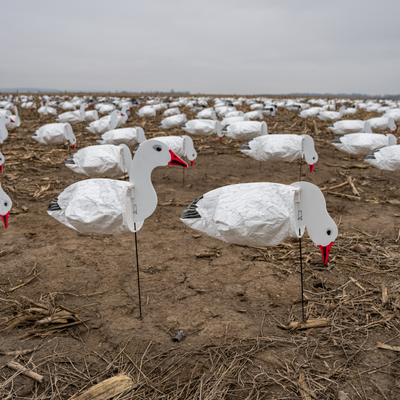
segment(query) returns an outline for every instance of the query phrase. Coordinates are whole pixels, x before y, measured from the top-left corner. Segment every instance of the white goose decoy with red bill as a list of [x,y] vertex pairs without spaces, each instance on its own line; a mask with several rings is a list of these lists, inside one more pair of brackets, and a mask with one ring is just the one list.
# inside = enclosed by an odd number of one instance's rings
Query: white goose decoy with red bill
[[312,173],[316,163],[318,160],[318,155],[315,150],[313,137],[306,135],[283,134],[275,134],[269,135],[259,136],[247,142],[241,147],[241,151],[250,157],[260,161],[268,161],[273,162],[278,161],[291,162],[297,159],[302,159],[304,157],[310,168],[310,173]]
[[11,122],[12,123],[15,121],[8,115],[7,115],[4,114],[0,116],[0,144],[1,144],[7,139],[8,135],[8,131],[6,125]]
[[75,151],[76,143],[76,138],[73,132],[72,126],[68,123],[53,123],[51,124],[47,124],[39,128],[31,137],[40,143],[48,145],[56,145],[63,144],[69,141]]
[[9,213],[12,207],[12,202],[10,198],[4,191],[1,187],[1,184],[0,186],[0,216],[6,229],[8,227],[8,223]]
[[324,264],[327,263],[331,247],[338,234],[337,226],[326,210],[326,204],[323,194],[317,186],[307,182],[296,182],[290,185],[263,182],[232,185],[218,188],[203,195],[191,203],[182,214],[181,219],[188,226],[203,233],[226,242],[240,245],[273,246],[280,244],[287,237],[302,237],[306,227],[310,238],[321,250]]
[[69,227],[83,233],[104,234],[118,234],[126,232],[136,232],[142,227],[144,220],[153,213],[157,205],[157,196],[151,181],[151,174],[153,169],[158,166],[175,165],[187,168],[187,164],[177,156],[162,141],[151,139],[142,143],[136,153],[130,167],[129,182],[109,179],[90,179],[74,183],[68,187],[56,197],[52,201],[48,208],[48,213],[60,222]]

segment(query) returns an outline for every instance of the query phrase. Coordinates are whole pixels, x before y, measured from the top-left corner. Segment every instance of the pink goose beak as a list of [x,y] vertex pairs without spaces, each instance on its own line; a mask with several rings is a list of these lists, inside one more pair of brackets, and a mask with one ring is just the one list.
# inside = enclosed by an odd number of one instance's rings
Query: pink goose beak
[[318,246],[321,250],[323,260],[324,264],[326,264],[328,263],[329,253],[333,244],[333,242],[332,241],[329,245],[325,246],[318,245]]
[[4,164],[0,165],[0,172],[2,175],[3,171],[3,165]]
[[4,215],[0,215],[0,216],[3,221],[4,227],[7,228],[8,228],[8,224],[9,212],[8,212]]
[[312,164],[309,164],[310,168],[310,173],[312,173],[316,163]]
[[219,137],[219,141],[222,142],[223,137],[221,137],[223,136]]
[[188,168],[188,165],[171,150],[169,150],[171,156],[171,160],[168,163],[168,165],[174,165],[181,166],[185,168]]
[[76,144],[73,144],[72,147],[75,152],[76,149]]
[[193,168],[195,160],[191,160],[191,168]]
[[15,122],[14,120],[10,118],[10,122],[12,123],[16,123]]

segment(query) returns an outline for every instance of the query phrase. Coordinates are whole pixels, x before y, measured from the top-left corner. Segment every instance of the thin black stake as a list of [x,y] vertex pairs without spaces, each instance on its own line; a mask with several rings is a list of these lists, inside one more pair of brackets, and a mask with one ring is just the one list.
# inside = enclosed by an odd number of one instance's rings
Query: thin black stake
[[299,241],[300,257],[300,263],[301,281],[301,294],[302,312],[302,319],[305,324],[304,302],[303,283],[303,275],[302,256],[302,250],[301,241],[301,237],[299,237]]
[[135,240],[136,256],[137,274],[138,290],[139,304],[140,316],[140,320],[142,317],[141,298],[140,287],[139,267],[138,253],[137,236],[136,227],[136,223],[134,223],[135,235]]

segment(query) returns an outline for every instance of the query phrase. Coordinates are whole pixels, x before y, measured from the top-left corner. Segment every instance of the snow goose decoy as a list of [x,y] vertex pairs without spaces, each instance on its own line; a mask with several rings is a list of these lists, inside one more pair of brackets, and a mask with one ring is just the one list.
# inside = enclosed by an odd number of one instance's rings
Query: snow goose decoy
[[50,215],[65,225],[82,233],[107,234],[119,234],[125,232],[136,232],[142,227],[143,221],[153,213],[157,205],[157,196],[151,181],[151,174],[153,169],[159,166],[176,165],[187,168],[187,164],[178,157],[163,143],[155,139],[151,139],[142,143],[136,153],[131,165],[129,173],[130,182],[108,179],[92,179],[80,181],[69,186],[52,200],[47,210]]
[[175,107],[177,108],[170,108],[164,111],[163,114],[166,118],[167,117],[175,115],[179,115],[180,113],[180,112],[179,108]]
[[114,130],[117,126],[118,121],[117,118],[120,113],[119,111],[115,110],[109,115],[101,118],[101,119],[91,122],[86,128],[86,129],[95,134],[97,134],[101,135],[106,132],[112,130]]
[[203,109],[203,110],[196,114],[196,118],[201,119],[206,119],[217,120],[217,117],[215,111],[211,108],[206,108],[208,109]]
[[124,144],[131,147],[135,146],[139,143],[141,143],[146,140],[145,134],[144,130],[140,127],[134,128],[123,128],[111,130],[98,137],[97,142],[102,145],[105,144],[111,144],[115,145]]
[[332,143],[332,145],[341,151],[351,154],[357,155],[361,155],[365,156],[378,149],[389,146],[393,146],[397,145],[397,141],[396,137],[392,134],[388,134],[384,135],[382,134],[366,133],[352,133],[336,138]]
[[361,133],[361,132],[372,133],[370,124],[368,121],[356,120],[342,120],[329,125],[328,128],[331,131],[336,134]]
[[365,161],[371,165],[379,169],[393,171],[400,170],[400,145],[392,145],[376,150],[372,152],[366,156]]
[[297,182],[290,185],[262,182],[231,185],[219,188],[211,191],[194,200],[181,215],[181,219],[186,225],[207,235],[229,243],[241,245],[270,246],[278,245],[287,237],[302,237],[306,227],[311,240],[321,249],[324,264],[327,263],[331,247],[338,234],[337,226],[327,212],[324,196],[318,187],[308,182]]
[[253,111],[250,111],[244,114],[244,116],[246,116],[251,120],[260,119],[258,120],[263,121],[264,117],[261,111],[262,110],[257,110]]
[[165,130],[178,127],[187,122],[187,119],[185,114],[178,114],[180,115],[176,115],[163,119],[157,126]]
[[322,111],[317,114],[317,117],[322,120],[327,122],[331,122],[339,120],[341,118],[342,118],[344,111],[346,108],[347,107],[343,106],[339,109],[339,112],[331,111]]
[[240,122],[235,122],[226,126],[222,129],[222,133],[226,136],[233,139],[238,140],[250,140],[258,136],[268,135],[267,125],[264,121],[260,122],[256,121],[238,121]]
[[318,156],[315,150],[313,137],[306,135],[280,134],[278,135],[271,135],[259,136],[247,142],[241,147],[241,151],[245,154],[259,161],[281,161],[290,162],[303,157],[303,155],[310,168],[310,172],[311,174],[318,159]]
[[56,117],[56,121],[58,122],[67,123],[65,122],[71,123],[75,123],[84,122],[85,120],[86,115],[85,110],[86,107],[91,107],[86,104],[87,103],[82,103],[79,110],[67,112],[60,114]]
[[75,151],[76,143],[76,138],[73,132],[71,125],[68,123],[54,123],[41,126],[31,137],[40,143],[50,145],[56,145],[63,144],[69,141]]
[[154,107],[150,106],[144,106],[138,110],[136,114],[140,116],[141,117],[152,117],[156,116],[156,110]]
[[4,191],[1,187],[1,184],[0,186],[0,216],[6,229],[8,227],[8,223],[9,213],[12,207],[12,202],[10,198]]
[[216,133],[221,141],[223,136],[222,131],[222,126],[220,121],[214,120],[201,119],[199,120],[191,120],[186,122],[181,125],[181,127],[185,132],[195,136],[209,136]]
[[43,116],[49,115],[57,115],[58,113],[56,109],[48,105],[50,103],[47,100],[45,105],[44,106],[42,101],[41,103],[41,107],[38,109],[38,113]]
[[119,146],[112,145],[92,146],[85,147],[77,152],[67,159],[65,165],[75,172],[86,175],[90,177],[109,177],[118,176],[127,172],[129,172],[132,160],[132,156],[128,147],[124,144],[120,144]]
[[384,116],[367,120],[370,124],[371,125],[371,129],[373,132],[378,131],[383,131],[389,129],[390,129],[392,134],[394,134],[397,128],[393,117],[389,117],[385,115]]
[[15,121],[9,116],[4,114],[0,116],[0,144],[1,144],[7,139],[8,135],[7,124],[11,122],[12,123]]
[[238,116],[236,117],[228,117],[224,118],[221,122],[223,128],[224,127],[233,123],[243,121],[249,121],[249,118],[246,116]]
[[12,130],[20,126],[21,122],[18,112],[18,110],[17,106],[15,106],[12,111],[16,114],[14,115],[10,115],[11,121],[5,124],[8,130]]

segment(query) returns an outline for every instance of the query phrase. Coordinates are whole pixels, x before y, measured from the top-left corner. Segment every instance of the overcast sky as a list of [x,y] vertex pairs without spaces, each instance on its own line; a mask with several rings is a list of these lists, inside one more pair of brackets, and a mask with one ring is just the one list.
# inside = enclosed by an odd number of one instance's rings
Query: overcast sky
[[400,0],[337,0],[333,1],[309,0],[198,0],[112,0],[70,0],[66,1],[42,0],[14,0],[1,2],[1,19],[2,55],[0,59],[0,88],[27,87],[90,91],[167,91],[171,90],[218,94],[281,94],[293,92],[393,94],[400,93]]

